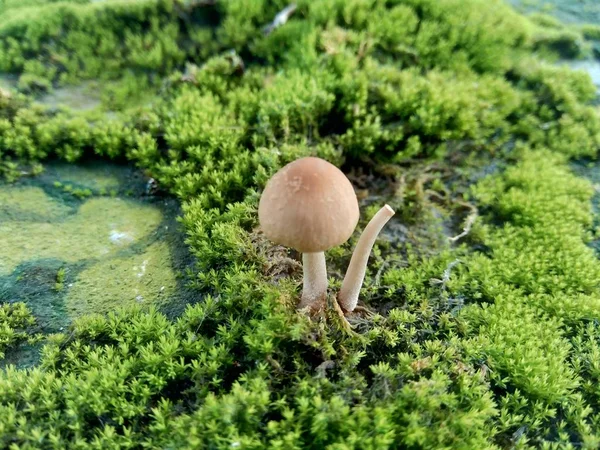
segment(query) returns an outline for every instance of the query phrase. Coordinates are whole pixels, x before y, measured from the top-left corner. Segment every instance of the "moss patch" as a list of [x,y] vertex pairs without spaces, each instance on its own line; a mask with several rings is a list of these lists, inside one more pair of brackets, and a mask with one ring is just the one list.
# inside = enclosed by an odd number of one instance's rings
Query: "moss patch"
[[[0,280],[4,302],[25,301],[37,321],[32,330],[5,315],[8,360],[29,363],[31,352],[14,359],[15,348],[36,349],[22,335],[51,330],[35,368],[7,367],[0,375],[0,446],[108,448],[520,448],[597,448],[600,441],[600,329],[600,264],[592,246],[595,239],[592,183],[572,170],[572,160],[596,160],[600,146],[600,112],[595,104],[598,91],[587,74],[554,64],[560,57],[590,55],[594,29],[568,26],[546,15],[523,16],[500,0],[355,0],[300,1],[285,25],[271,26],[286,2],[238,0],[223,2],[155,0],[99,3],[33,0],[22,5],[10,1],[0,13],[0,69],[18,75],[16,90],[0,92],[0,173],[18,189],[42,188],[42,211],[58,209],[51,221],[39,222],[34,208],[13,209],[11,220],[0,225],[14,235],[30,233],[18,243],[29,252],[24,262],[0,247],[10,266]],[[331,160],[351,176],[362,198],[360,227],[349,242],[328,252],[332,302],[360,229],[385,201],[399,210],[375,246],[360,300],[376,314],[351,318],[354,329],[349,333],[331,310],[312,320],[294,310],[302,287],[299,254],[266,242],[257,228],[256,208],[260,192],[271,174],[289,161],[309,154]],[[32,98],[45,90],[97,81],[103,108],[119,109],[119,114],[81,113],[36,105]],[[117,168],[71,175],[67,170],[40,166],[55,160],[75,165],[99,159],[131,163],[139,168],[113,189]],[[178,200],[186,246],[197,261],[188,268],[179,235],[172,233]],[[183,281],[164,268],[170,265],[190,276],[191,294],[181,296]],[[74,236],[81,252],[56,246],[50,238]],[[72,323],[61,323],[67,312],[80,316]],[[42,260],[27,247],[42,247]],[[169,302],[160,290],[176,292]]]

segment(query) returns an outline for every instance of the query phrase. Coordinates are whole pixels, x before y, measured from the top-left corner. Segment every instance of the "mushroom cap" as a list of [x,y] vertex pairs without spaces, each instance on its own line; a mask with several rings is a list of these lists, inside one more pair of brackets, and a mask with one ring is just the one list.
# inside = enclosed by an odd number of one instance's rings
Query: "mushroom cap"
[[263,231],[268,238],[274,242],[297,250],[303,253],[321,252],[345,242],[352,235],[359,218],[359,208],[357,198],[351,183],[348,179],[337,167],[322,159],[314,157],[304,157],[288,164],[278,171],[268,182],[262,194],[259,205],[259,220]]

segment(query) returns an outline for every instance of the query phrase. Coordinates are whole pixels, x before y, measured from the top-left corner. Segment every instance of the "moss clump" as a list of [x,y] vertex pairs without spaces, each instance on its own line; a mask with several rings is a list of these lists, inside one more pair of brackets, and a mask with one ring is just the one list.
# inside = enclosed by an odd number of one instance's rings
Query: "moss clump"
[[593,40],[600,41],[600,25],[586,24],[581,27],[581,30],[584,36],[588,39]]
[[55,287],[54,285],[55,290],[60,291],[64,288],[64,284],[66,273],[66,272],[65,268],[60,268],[57,272],[56,276],[56,280]]
[[31,312],[24,303],[16,303],[12,304],[0,304],[0,359],[5,358],[5,352],[12,347],[15,347],[24,342],[34,342],[40,337],[31,333],[35,320]]
[[[151,189],[171,193],[181,201],[186,241],[198,264],[190,271],[196,302],[174,319],[136,302],[136,295],[161,308],[168,302],[162,295],[144,293],[159,286],[178,290],[171,273],[156,279],[136,278],[145,260],[127,235],[150,246],[148,263],[160,270],[171,255],[149,238],[162,219],[152,208],[126,209],[127,200],[96,196],[115,189],[74,179],[52,188],[79,211],[50,231],[37,221],[2,222],[5,231],[23,237],[26,253],[56,257],[46,278],[53,287],[58,269],[89,257],[97,265],[66,273],[68,308],[80,317],[66,333],[51,337],[38,366],[27,371],[10,367],[0,375],[0,442],[6,447],[171,448],[212,446],[218,448],[511,448],[598,447],[600,415],[598,389],[600,264],[590,244],[594,238],[591,184],[570,171],[570,159],[596,158],[600,144],[600,111],[593,105],[597,92],[589,77],[543,60],[579,40],[582,34],[545,17],[524,17],[499,0],[301,1],[287,23],[269,33],[264,31],[285,2],[239,0],[224,2],[148,0],[141,2],[40,2],[33,7],[7,7],[0,12],[0,68],[58,84],[102,77],[105,105],[120,109],[120,114],[80,113],[35,104],[30,97],[0,90],[0,172],[12,180],[52,157],[72,163],[94,157],[132,162],[152,178]],[[353,320],[354,333],[347,333],[332,314],[312,321],[295,312],[300,282],[294,253],[270,246],[257,231],[256,204],[267,178],[288,161],[313,154],[342,166],[364,190],[362,226],[378,205],[389,201],[399,212],[375,248],[360,300],[377,314]],[[328,254],[335,289],[357,235]],[[75,234],[85,250],[69,250],[51,243]],[[112,272],[127,293],[92,282]],[[95,194],[91,199],[78,199],[61,191],[66,184]],[[137,86],[144,92],[134,106],[122,101]],[[4,249],[10,271],[22,263]],[[107,237],[101,244],[86,241],[88,234]],[[467,235],[450,241],[468,224]],[[116,262],[113,270],[103,252]],[[122,303],[132,307],[113,312]]]

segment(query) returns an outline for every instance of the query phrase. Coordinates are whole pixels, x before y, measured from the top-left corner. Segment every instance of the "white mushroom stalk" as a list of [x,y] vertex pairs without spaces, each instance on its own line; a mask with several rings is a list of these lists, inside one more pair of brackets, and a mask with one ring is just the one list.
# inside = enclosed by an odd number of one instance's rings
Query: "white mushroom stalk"
[[345,276],[342,285],[338,298],[338,302],[344,311],[349,312],[353,311],[356,307],[358,301],[359,295],[364,279],[367,265],[370,254],[377,237],[385,225],[396,212],[387,204],[379,210],[367,225],[358,241]]
[[324,252],[319,252],[315,253],[303,253],[303,288],[302,297],[298,307],[300,309],[306,308],[317,309],[324,304],[327,293],[328,286],[328,282],[325,257]]

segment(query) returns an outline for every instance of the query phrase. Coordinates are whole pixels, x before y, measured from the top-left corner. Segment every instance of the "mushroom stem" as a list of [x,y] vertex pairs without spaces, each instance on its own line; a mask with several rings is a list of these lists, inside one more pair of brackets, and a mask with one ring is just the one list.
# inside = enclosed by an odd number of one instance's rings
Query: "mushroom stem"
[[324,252],[318,252],[314,253],[303,253],[303,271],[304,277],[302,298],[298,308],[301,309],[309,307],[312,310],[317,310],[324,306],[328,285],[325,257]]
[[338,298],[341,307],[347,312],[353,311],[356,307],[359,295],[364,279],[368,260],[373,246],[378,235],[383,227],[396,212],[387,204],[379,210],[367,225],[357,243],[345,276],[342,285]]

